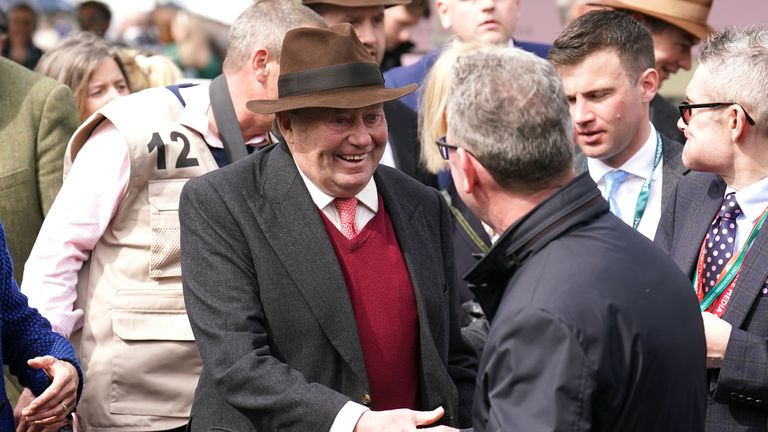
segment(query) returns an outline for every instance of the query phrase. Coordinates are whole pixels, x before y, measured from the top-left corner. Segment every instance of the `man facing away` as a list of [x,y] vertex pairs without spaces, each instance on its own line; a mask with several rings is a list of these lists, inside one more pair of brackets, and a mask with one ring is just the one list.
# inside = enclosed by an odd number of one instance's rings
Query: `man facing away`
[[682,145],[665,137],[654,127],[649,118],[649,103],[655,96],[658,84],[658,73],[654,68],[653,44],[650,33],[639,23],[623,13],[610,10],[589,12],[573,21],[555,41],[549,57],[561,76],[575,127],[576,141],[581,151],[575,159],[576,171],[581,172],[587,170],[610,205],[611,212],[650,239],[655,235],[662,208],[673,192],[678,179],[688,171],[681,161]]
[[382,104],[414,90],[414,86],[386,90],[379,67],[348,23],[325,29],[297,29],[288,33],[283,44],[277,100],[252,100],[247,107],[258,113],[277,113],[277,124],[285,140],[228,168],[190,181],[183,190],[180,206],[184,295],[204,365],[191,414],[191,430],[284,431],[415,431],[418,425],[468,426],[472,400],[476,355],[461,337],[457,294],[452,285],[453,268],[448,208],[438,192],[379,162],[387,139],[387,126]]
[[479,217],[503,235],[465,279],[471,283],[492,324],[478,370],[473,419],[474,431],[701,431],[705,404],[704,333],[689,283],[668,257],[612,214],[592,179],[586,173],[576,177],[572,167],[572,129],[566,98],[555,69],[545,61],[518,49],[491,47],[458,58],[447,102],[447,136],[437,143],[450,162],[453,179],[463,200]]
[[66,180],[48,215],[27,264],[22,290],[30,297],[30,303],[47,317],[56,331],[71,338],[82,361],[86,384],[78,411],[84,429],[96,431],[150,431],[183,429],[187,422],[201,364],[182,298],[178,209],[179,194],[188,179],[218,168],[266,143],[274,116],[253,114],[244,105],[250,99],[276,97],[280,45],[286,30],[304,25],[325,26],[323,20],[304,6],[281,0],[262,0],[248,7],[232,25],[223,75],[206,85],[151,89],[113,101],[89,119],[72,137],[65,156]]
[[768,333],[768,235],[764,226],[768,202],[768,31],[755,28],[741,29],[728,29],[710,36],[700,49],[700,64],[687,88],[685,100],[680,106],[681,118],[677,123],[687,138],[682,161],[695,172],[680,180],[676,191],[662,216],[655,242],[668,252],[693,283],[700,302],[707,342],[708,398],[706,431],[768,431],[768,374],[768,352],[766,348]]
[[[656,68],[659,74],[659,86],[680,69],[690,70],[692,66],[691,48],[713,31],[707,22],[713,0],[598,0],[588,2],[589,5],[610,7],[627,13],[650,30],[653,41]],[[651,121],[662,134],[676,141],[684,143],[684,138],[675,125],[679,116],[674,106],[658,93],[650,102]]]

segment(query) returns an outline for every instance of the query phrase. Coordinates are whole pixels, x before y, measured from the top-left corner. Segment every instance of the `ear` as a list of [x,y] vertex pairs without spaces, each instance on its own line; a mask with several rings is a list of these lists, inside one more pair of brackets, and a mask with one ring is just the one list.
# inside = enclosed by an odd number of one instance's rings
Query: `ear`
[[281,134],[289,146],[293,144],[294,133],[293,129],[294,125],[292,121],[292,117],[286,112],[276,113],[275,121],[278,127]]
[[446,30],[450,30],[452,24],[449,12],[450,8],[449,2],[452,0],[435,0],[435,9],[437,13],[442,27]]
[[479,164],[472,155],[462,148],[459,148],[453,153],[456,158],[455,168],[453,165],[451,169],[458,168],[462,174],[462,184],[456,186],[462,189],[465,194],[470,195],[475,192],[478,185],[479,174],[478,170]]
[[266,85],[267,79],[269,72],[268,65],[271,60],[271,57],[268,50],[262,48],[257,50],[256,50],[251,54],[250,63],[251,71],[255,76],[258,82]]
[[647,68],[641,75],[638,82],[641,92],[641,100],[645,103],[649,103],[654,97],[658,89],[659,79],[658,71],[654,68]]
[[738,142],[743,141],[743,137],[745,133],[745,129],[747,122],[746,116],[744,110],[736,105],[733,105],[728,112],[728,116],[727,125],[730,130],[732,142]]

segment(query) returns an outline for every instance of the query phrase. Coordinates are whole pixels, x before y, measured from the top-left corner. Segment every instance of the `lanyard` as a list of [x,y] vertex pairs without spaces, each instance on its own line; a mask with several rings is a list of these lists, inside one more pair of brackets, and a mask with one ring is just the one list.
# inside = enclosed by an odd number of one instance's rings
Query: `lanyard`
[[737,255],[732,256],[724,269],[715,286],[704,295],[703,288],[703,276],[705,255],[705,251],[707,240],[705,236],[700,252],[697,266],[697,270],[694,277],[693,284],[700,302],[700,310],[705,311],[709,309],[717,298],[722,297],[714,312],[721,317],[729,300],[739,274],[746,256],[757,235],[765,222],[768,212],[768,208],[766,208],[751,231],[749,236]]
[[633,229],[637,229],[647,207],[651,189],[651,185],[653,174],[657,168],[662,158],[663,150],[661,135],[657,130],[656,135],[656,148],[652,170],[649,176],[643,184],[637,199],[633,223],[632,225]]

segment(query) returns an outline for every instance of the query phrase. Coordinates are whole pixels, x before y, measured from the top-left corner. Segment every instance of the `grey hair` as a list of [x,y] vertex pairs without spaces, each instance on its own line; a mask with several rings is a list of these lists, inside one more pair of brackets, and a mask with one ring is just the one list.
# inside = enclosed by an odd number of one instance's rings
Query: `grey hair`
[[459,57],[453,68],[452,84],[448,93],[447,112],[448,130],[455,144],[466,149],[482,164],[501,187],[511,190],[522,190],[531,193],[547,188],[560,179],[571,167],[573,156],[573,133],[568,103],[558,74],[549,62],[519,49],[502,47],[489,47]]
[[699,52],[700,61],[716,78],[708,84],[713,96],[724,102],[738,102],[756,122],[756,127],[764,136],[768,136],[768,32],[759,26],[749,26],[744,28],[729,27],[719,32],[711,34],[704,43]]
[[227,53],[223,65],[224,72],[230,72],[238,70],[247,62],[255,49],[264,48],[273,56],[274,60],[279,61],[281,48],[284,36],[289,30],[303,26],[309,26],[321,28],[327,27],[325,21],[313,11],[295,0],[257,0],[244,11],[235,21],[230,29],[227,47]]

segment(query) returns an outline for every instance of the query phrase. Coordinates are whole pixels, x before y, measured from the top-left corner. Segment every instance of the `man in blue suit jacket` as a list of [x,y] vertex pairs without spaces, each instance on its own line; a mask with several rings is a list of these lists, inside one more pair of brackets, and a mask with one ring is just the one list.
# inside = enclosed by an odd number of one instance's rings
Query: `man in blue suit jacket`
[[[519,17],[520,0],[508,0],[488,2],[471,2],[459,0],[436,0],[435,5],[442,27],[451,32],[458,40],[466,42],[475,41],[493,44],[509,44],[533,53],[546,59],[550,45],[512,40],[512,35],[515,30]],[[399,87],[414,83],[420,88],[424,78],[442,51],[441,48],[428,52],[417,62],[409,66],[394,68],[385,72],[385,85],[389,88]],[[401,98],[401,102],[418,112],[419,91]]]
[[[25,387],[30,388],[37,397],[31,404],[20,413],[21,430],[26,430],[24,424],[40,420],[43,425],[63,425],[68,422],[67,417],[77,404],[82,388],[82,375],[73,348],[65,338],[53,332],[48,321],[35,310],[28,306],[26,297],[22,295],[13,277],[12,264],[7,247],[3,227],[0,223],[0,349],[0,360],[9,366],[11,371]],[[15,431],[13,412],[5,392],[4,386],[0,385],[0,431]]]

